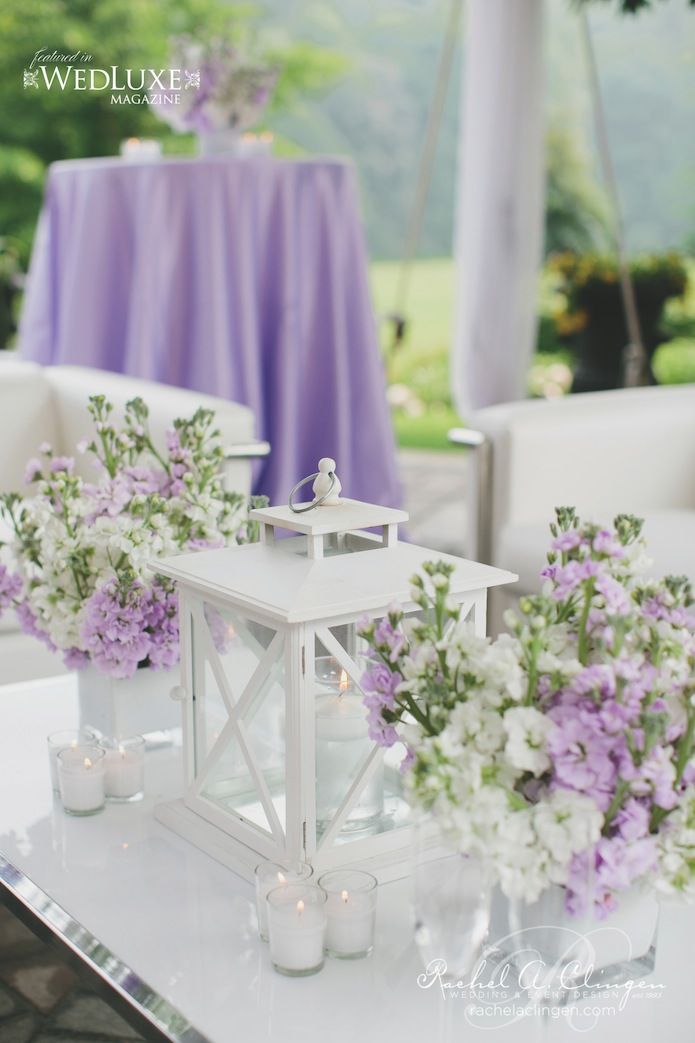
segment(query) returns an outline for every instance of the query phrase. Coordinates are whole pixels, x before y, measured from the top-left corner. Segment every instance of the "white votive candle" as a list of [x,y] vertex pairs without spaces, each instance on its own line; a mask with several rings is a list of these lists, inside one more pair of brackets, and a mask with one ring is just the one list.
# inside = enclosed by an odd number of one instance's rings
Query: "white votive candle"
[[119,802],[135,801],[142,798],[144,789],[145,739],[141,736],[118,739],[101,739],[100,746],[105,750],[105,792],[108,800]]
[[314,974],[322,968],[326,927],[326,892],[315,886],[304,884],[298,884],[275,888],[269,892],[267,898],[270,956],[274,967],[279,973],[296,977]]
[[65,811],[73,815],[88,815],[96,813],[103,808],[105,800],[105,776],[104,767],[105,751],[96,745],[82,745],[61,750],[58,754],[58,776],[60,795]]
[[54,792],[59,793],[57,765],[57,758],[60,751],[69,747],[74,748],[81,745],[89,745],[95,743],[95,737],[91,730],[87,729],[79,730],[66,730],[52,733],[47,736],[47,743],[49,758],[49,765],[51,785]]
[[283,863],[265,862],[258,865],[255,870],[256,899],[259,935],[263,941],[268,942],[268,927],[267,896],[270,890],[294,884],[299,884],[307,881],[313,876],[313,868],[302,862],[289,862]]
[[137,161],[145,161],[156,160],[160,158],[162,153],[162,147],[161,142],[155,139],[142,139],[134,137],[122,141],[120,147],[120,154],[123,159]]
[[355,959],[367,956],[373,950],[376,909],[377,881],[371,874],[362,871],[345,869],[326,872],[319,878],[318,884],[327,894],[326,910],[327,922],[325,950],[328,955],[343,959]]

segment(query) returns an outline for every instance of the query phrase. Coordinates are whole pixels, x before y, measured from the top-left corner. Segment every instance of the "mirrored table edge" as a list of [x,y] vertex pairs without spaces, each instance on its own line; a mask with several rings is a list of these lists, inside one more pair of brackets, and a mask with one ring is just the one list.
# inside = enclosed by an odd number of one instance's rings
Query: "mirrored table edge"
[[158,993],[9,860],[0,853],[0,901],[42,940],[56,944],[65,958],[87,975],[95,989],[124,1019],[146,1039],[158,1043],[213,1043],[193,1026],[191,1022]]

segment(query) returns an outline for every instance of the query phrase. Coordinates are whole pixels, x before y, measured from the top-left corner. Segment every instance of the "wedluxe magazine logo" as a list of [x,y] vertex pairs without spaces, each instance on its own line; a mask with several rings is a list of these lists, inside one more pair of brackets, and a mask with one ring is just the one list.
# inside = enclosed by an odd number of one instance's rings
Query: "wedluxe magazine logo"
[[182,92],[200,89],[200,71],[178,68],[125,68],[115,65],[103,68],[93,66],[93,55],[80,51],[70,54],[44,47],[37,50],[23,72],[23,89],[69,91],[110,92],[110,103],[124,105],[133,104],[180,105]]

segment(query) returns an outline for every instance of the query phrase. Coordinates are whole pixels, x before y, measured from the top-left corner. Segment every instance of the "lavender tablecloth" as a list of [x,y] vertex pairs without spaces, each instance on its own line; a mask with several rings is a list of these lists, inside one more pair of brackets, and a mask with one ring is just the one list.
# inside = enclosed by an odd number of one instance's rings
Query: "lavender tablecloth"
[[314,470],[320,455],[335,456],[346,496],[397,506],[400,498],[393,441],[367,278],[366,257],[351,166],[339,161],[290,161],[224,158],[209,160],[176,159],[137,164],[116,159],[59,162],[51,167],[31,266],[20,331],[22,356],[46,364],[80,364],[200,390],[249,405],[256,414],[258,435],[272,442],[272,453],[255,478],[255,489],[282,503],[295,481]]

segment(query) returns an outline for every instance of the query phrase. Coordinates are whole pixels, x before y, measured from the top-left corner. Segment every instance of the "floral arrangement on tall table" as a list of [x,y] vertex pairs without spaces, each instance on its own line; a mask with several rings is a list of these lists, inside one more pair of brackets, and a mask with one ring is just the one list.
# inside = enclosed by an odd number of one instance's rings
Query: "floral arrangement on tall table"
[[203,43],[184,35],[173,39],[170,60],[171,67],[185,69],[183,87],[178,105],[158,103],[156,93],[150,97],[150,106],[154,114],[180,132],[192,131],[198,134],[226,131],[241,132],[253,126],[258,120],[271,97],[277,81],[279,70],[249,57],[229,40],[218,37]]
[[695,899],[695,611],[689,581],[679,576],[653,582],[642,575],[648,564],[639,519],[621,514],[610,528],[581,522],[572,508],[558,509],[542,594],[521,599],[519,613],[507,613],[509,632],[492,641],[475,635],[448,594],[452,566],[434,561],[412,580],[412,596],[422,618],[407,618],[398,606],[383,621],[364,623],[361,631],[369,646],[369,662],[362,680],[372,737],[383,746],[406,743],[406,787],[413,805],[431,815],[456,850],[484,859],[507,897],[533,904],[551,884],[563,886],[567,914],[603,918],[616,909],[627,891],[644,884],[683,899]]
[[150,436],[147,405],[138,397],[127,404],[122,426],[115,424],[112,405],[102,396],[91,397],[88,408],[94,422],[95,438],[76,447],[95,464],[95,480],[87,481],[75,472],[75,458],[55,455],[50,445],[41,445],[39,457],[29,461],[25,476],[36,492],[27,498],[15,492],[0,496],[0,512],[14,535],[3,549],[0,567],[0,612],[14,606],[21,628],[61,654],[70,669],[93,664],[102,674],[117,678],[132,677],[139,667],[169,668],[179,659],[178,603],[172,582],[153,573],[147,564],[160,555],[245,542],[256,537],[244,496],[224,489],[221,474],[224,453],[212,412],[201,408],[189,419],[177,419],[166,435],[166,451],[160,452]]

